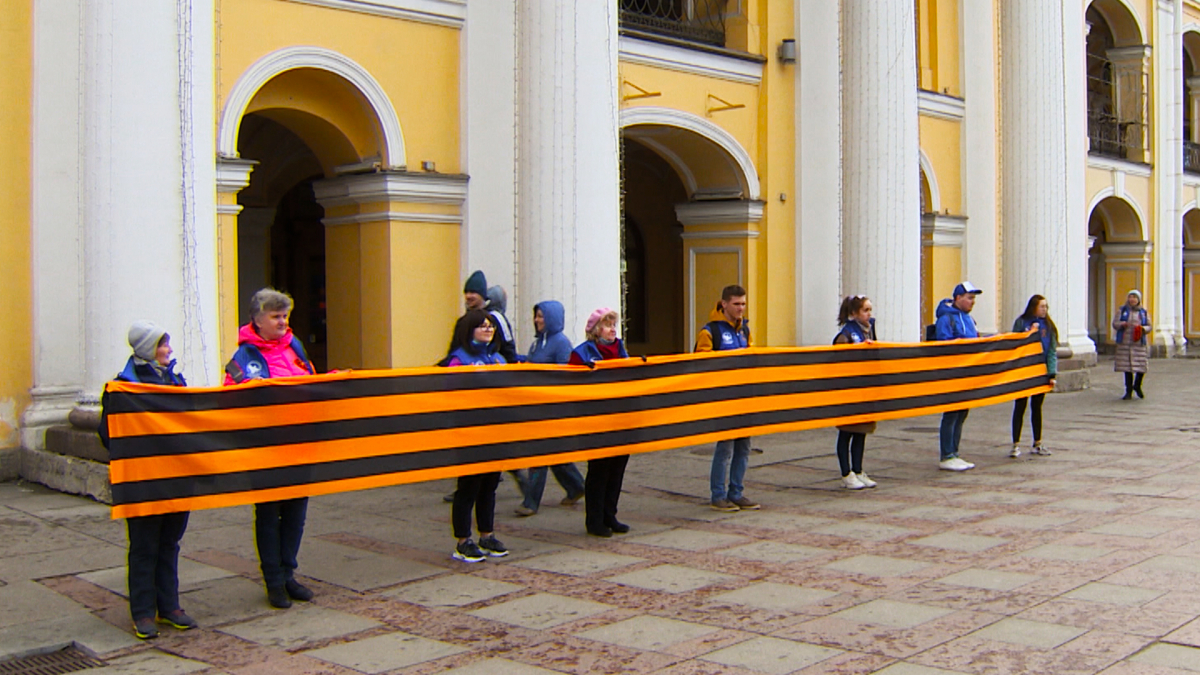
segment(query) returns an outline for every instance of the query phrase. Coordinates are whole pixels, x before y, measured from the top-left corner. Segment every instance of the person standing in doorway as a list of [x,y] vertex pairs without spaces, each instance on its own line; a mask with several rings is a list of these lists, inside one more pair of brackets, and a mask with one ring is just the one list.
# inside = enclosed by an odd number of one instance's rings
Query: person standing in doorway
[[1114,362],[1114,371],[1124,373],[1125,383],[1125,393],[1121,400],[1130,400],[1135,393],[1140,400],[1145,398],[1142,386],[1145,375],[1148,370],[1148,337],[1151,327],[1148,315],[1142,304],[1142,294],[1136,288],[1128,293],[1126,302],[1118,311],[1112,323],[1116,331],[1116,354]]
[[[975,321],[970,315],[977,297],[982,291],[967,280],[955,286],[952,298],[943,300],[939,305],[936,311],[937,320],[935,326],[936,339],[940,341],[979,337]],[[943,470],[962,471],[972,469],[975,465],[959,457],[959,448],[964,422],[968,415],[968,409],[943,412],[940,428],[940,455],[939,468]]]
[[[876,487],[877,483],[868,476],[863,469],[863,460],[866,436],[875,432],[876,423],[872,421],[839,426],[836,450],[844,487],[853,490]],[[839,310],[838,321],[840,329],[832,344],[867,344],[875,341],[875,321],[872,317],[873,305],[868,297],[861,295],[845,297]]]
[[[1056,326],[1048,314],[1048,302],[1043,296],[1035,294],[1029,300],[1023,314],[1015,320],[1011,331],[1022,333],[1032,330],[1037,331],[1042,345],[1044,357],[1051,387],[1055,384],[1058,360],[1057,356],[1058,334]],[[1036,455],[1051,455],[1050,450],[1045,447],[1042,441],[1042,406],[1046,393],[1041,393],[1028,398],[1017,399],[1014,403],[1012,419],[1012,439],[1013,445],[1009,456],[1015,458],[1021,456],[1020,439],[1026,407],[1030,406],[1033,442],[1030,452]]]
[[[760,505],[744,496],[744,482],[750,451],[750,437],[742,437],[718,441],[715,448],[710,473],[710,507],[714,510],[725,512],[760,509]],[[721,298],[710,315],[710,321],[699,330],[695,347],[695,352],[727,351],[743,349],[752,346],[751,333],[745,319],[747,304],[747,292],[741,285],[728,285],[722,291]]]

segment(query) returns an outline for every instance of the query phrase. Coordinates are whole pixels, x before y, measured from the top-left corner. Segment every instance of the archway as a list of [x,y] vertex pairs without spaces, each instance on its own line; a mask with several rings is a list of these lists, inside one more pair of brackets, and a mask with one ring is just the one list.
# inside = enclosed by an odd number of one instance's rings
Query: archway
[[1086,56],[1089,153],[1142,162],[1147,161],[1146,122],[1148,115],[1146,95],[1149,51],[1144,37],[1145,33],[1136,13],[1124,0],[1094,0],[1088,7],[1085,15],[1088,28],[1086,40]]
[[1200,26],[1192,25],[1183,34],[1182,67],[1183,87],[1184,129],[1183,168],[1186,172],[1200,174],[1200,77]]
[[762,216],[758,179],[750,156],[728,132],[699,117],[667,108],[641,107],[622,110],[624,223],[625,304],[631,348],[649,354],[690,352],[698,329],[706,323],[723,286],[739,284],[747,288],[750,304],[748,315],[753,330],[759,304],[756,281],[758,224]]
[[1144,220],[1135,204],[1119,197],[1107,195],[1107,191],[1094,199],[1089,218],[1089,284],[1088,321],[1089,335],[1099,348],[1111,349],[1114,333],[1111,327],[1112,317],[1130,289],[1140,289],[1146,294],[1145,282],[1150,260],[1151,245],[1145,240]]

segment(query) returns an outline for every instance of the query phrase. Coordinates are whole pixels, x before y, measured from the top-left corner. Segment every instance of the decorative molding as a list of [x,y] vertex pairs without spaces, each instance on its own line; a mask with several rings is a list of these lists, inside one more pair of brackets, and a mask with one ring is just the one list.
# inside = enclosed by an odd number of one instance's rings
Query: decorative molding
[[251,173],[260,162],[253,160],[247,160],[232,158],[218,157],[216,161],[216,184],[218,193],[237,193],[249,185]]
[[660,125],[681,128],[698,134],[713,142],[726,151],[739,167],[746,183],[746,197],[750,200],[759,200],[761,187],[753,161],[749,154],[732,135],[723,129],[695,115],[674,109],[651,106],[638,106],[620,110],[620,128],[642,125]]
[[[756,223],[762,220],[765,202],[748,200],[733,201],[691,202],[676,204],[675,209],[676,217],[681,224],[686,225],[740,223]],[[748,232],[742,232],[736,236],[747,236]],[[756,231],[752,236],[758,236]]]
[[680,235],[680,239],[687,240],[716,239],[755,239],[759,237],[760,232],[751,230],[724,230],[722,231],[711,231],[685,232]]
[[1104,170],[1117,171],[1140,177],[1150,177],[1154,167],[1149,165],[1100,155],[1088,154],[1088,167]]
[[920,114],[953,121],[962,121],[965,116],[965,100],[961,98],[926,90],[918,89],[918,110]]
[[1108,263],[1150,263],[1154,243],[1147,241],[1140,242],[1106,242],[1101,245],[1101,251]]
[[1113,187],[1106,187],[1095,194],[1089,204],[1087,210],[1087,221],[1089,222],[1097,206],[1106,198],[1113,197],[1124,202],[1132,208],[1139,221],[1138,225],[1143,239],[1148,239],[1147,232],[1147,220],[1144,212],[1139,203],[1129,194],[1116,195]]
[[1182,256],[1185,267],[1192,268],[1200,268],[1200,249],[1188,249],[1184,248]]
[[942,211],[940,195],[940,190],[935,172],[932,163],[924,151],[918,148],[919,163],[920,167],[924,174],[930,191],[930,204],[926,205],[928,211],[935,213]]
[[651,41],[621,36],[618,43],[620,61],[728,80],[740,83],[758,85],[761,81],[764,67],[763,63]]
[[348,81],[366,98],[381,127],[386,155],[383,162],[384,167],[403,167],[406,163],[404,139],[398,117],[384,89],[370,73],[348,57],[332,50],[314,46],[294,46],[280,49],[263,56],[243,73],[233,87],[226,101],[218,129],[217,142],[218,156],[237,159],[237,139],[241,121],[250,102],[262,86],[279,74],[299,68],[314,68],[333,73]]
[[921,230],[923,246],[951,247],[962,248],[964,241],[967,222],[967,217],[943,215],[934,213],[922,214]]
[[228,205],[220,204],[216,204],[216,211],[217,215],[230,215],[237,216],[242,212],[243,206],[239,204],[232,204]]
[[383,221],[400,222],[414,222],[448,224],[463,224],[463,215],[388,211],[386,212],[370,212],[338,217],[326,218],[322,220],[323,224],[328,227],[333,227],[345,225],[355,225],[367,223],[375,223]]
[[405,172],[386,172],[334,178],[316,181],[313,185],[316,200],[325,208],[369,203],[396,202],[445,204],[461,206],[466,199],[468,177],[461,175],[416,173]]
[[286,0],[291,2],[362,13],[461,29],[466,19],[466,0]]
[[1152,46],[1147,44],[1108,49],[1106,53],[1108,60],[1112,62],[1114,66],[1119,67],[1134,68],[1132,67],[1144,68],[1151,56],[1152,52]]
[[1187,172],[1183,172],[1182,177],[1182,182],[1184,186],[1193,187],[1200,187],[1200,175]]

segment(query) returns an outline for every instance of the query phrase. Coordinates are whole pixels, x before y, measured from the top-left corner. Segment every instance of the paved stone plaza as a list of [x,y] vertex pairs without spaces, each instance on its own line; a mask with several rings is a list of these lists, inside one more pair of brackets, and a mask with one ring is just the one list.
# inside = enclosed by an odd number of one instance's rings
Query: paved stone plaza
[[620,513],[634,531],[606,540],[584,535],[582,506],[559,507],[562,491],[551,481],[540,514],[523,520],[512,513],[519,500],[511,479],[500,485],[497,534],[514,552],[509,558],[472,565],[452,561],[447,481],[317,498],[311,501],[300,572],[319,597],[285,611],[269,609],[259,580],[249,507],[193,513],[183,545],[182,604],[203,627],[142,643],[131,636],[124,586],[125,523],[110,520],[105,506],[19,482],[0,485],[0,658],[73,641],[110,664],[96,673],[286,674],[425,673],[485,674],[600,673],[742,674],[875,673],[906,675],[1009,673],[1143,675],[1200,672],[1200,410],[1200,360],[1152,361],[1145,401],[1120,402],[1119,379],[1105,360],[1092,372],[1092,390],[1047,397],[1047,439],[1054,456],[1007,458],[1010,404],[973,411],[966,425],[962,454],[979,468],[962,474],[937,471],[937,416],[884,423],[868,441],[866,467],[880,487],[855,493],[840,489],[830,429],[756,439],[746,493],[765,505],[763,511],[723,514],[707,508],[708,448],[693,448],[631,458]]

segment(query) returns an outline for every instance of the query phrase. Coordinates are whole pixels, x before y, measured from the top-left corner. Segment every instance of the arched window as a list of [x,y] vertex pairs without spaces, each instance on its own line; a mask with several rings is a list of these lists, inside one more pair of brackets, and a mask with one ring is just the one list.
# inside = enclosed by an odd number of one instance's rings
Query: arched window
[[1087,8],[1087,93],[1089,153],[1142,162],[1149,162],[1147,138],[1147,65],[1150,49],[1144,45],[1139,25],[1129,9],[1119,0],[1096,0]]

